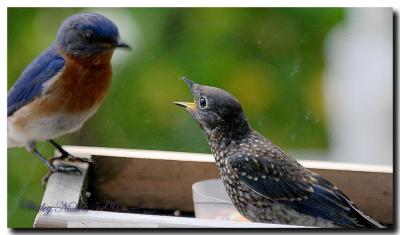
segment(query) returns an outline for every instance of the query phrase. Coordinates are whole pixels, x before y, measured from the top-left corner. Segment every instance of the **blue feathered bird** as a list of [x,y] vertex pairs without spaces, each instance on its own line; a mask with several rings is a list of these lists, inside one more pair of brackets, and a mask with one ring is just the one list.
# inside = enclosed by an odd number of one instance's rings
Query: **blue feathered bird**
[[48,141],[56,147],[61,153],[61,158],[66,158],[70,160],[82,160],[71,155],[52,139],[76,131],[98,110],[106,95],[111,82],[112,73],[111,60],[115,48],[124,47],[130,47],[125,43],[121,41],[117,26],[109,19],[101,15],[93,13],[81,13],[69,17],[64,21],[59,30],[55,41],[35,59],[26,68],[10,90],[7,97],[7,123],[8,147],[17,147],[24,146],[37,157],[44,162],[50,171],[73,172],[79,171],[76,167],[68,165],[55,166],[42,155],[36,148],[36,141]]

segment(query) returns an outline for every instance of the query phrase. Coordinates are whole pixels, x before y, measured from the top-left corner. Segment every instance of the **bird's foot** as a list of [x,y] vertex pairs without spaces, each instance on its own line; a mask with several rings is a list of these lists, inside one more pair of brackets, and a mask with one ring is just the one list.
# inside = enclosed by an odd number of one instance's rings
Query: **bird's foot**
[[50,160],[52,162],[56,160],[63,160],[73,162],[79,162],[94,163],[91,159],[87,158],[85,158],[77,157],[65,151],[63,152],[61,152],[61,156],[55,157]]
[[77,174],[82,175],[81,171],[76,166],[60,164],[61,165],[59,165],[53,169],[49,170],[54,173],[55,172],[66,173],[70,174],[79,173]]
[[78,157],[75,156],[66,151],[63,147],[54,141],[55,140],[50,139],[49,141],[61,154],[61,156],[53,158],[52,159],[51,161],[58,160],[64,160],[72,162],[82,162],[93,163],[93,161],[91,159]]
[[[47,174],[42,178],[41,183],[44,189],[46,188],[47,184],[49,179],[52,174],[57,172],[71,174],[77,174],[82,175],[82,173],[79,169],[78,167],[70,165],[60,164],[56,166],[55,167],[52,163],[50,168],[49,166],[49,170]],[[53,158],[51,162],[52,162],[56,159]]]

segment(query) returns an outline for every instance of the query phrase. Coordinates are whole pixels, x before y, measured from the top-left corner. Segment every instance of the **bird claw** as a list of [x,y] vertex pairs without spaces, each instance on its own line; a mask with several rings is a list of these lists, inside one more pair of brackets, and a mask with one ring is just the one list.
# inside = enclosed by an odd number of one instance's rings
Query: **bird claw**
[[79,169],[79,168],[76,167],[71,165],[60,165],[56,167],[54,168],[56,169],[51,170],[54,174],[54,172],[67,173],[79,173],[77,174],[82,175],[82,173]]
[[61,146],[54,141],[55,140],[50,139],[49,141],[58,151],[61,155],[57,157],[53,157],[51,161],[58,160],[64,160],[72,162],[79,162],[94,163],[91,159],[85,158],[77,157],[71,154],[67,151]]
[[85,158],[77,157],[68,153],[66,154],[62,154],[61,156],[55,157],[50,160],[52,162],[56,160],[64,160],[72,162],[83,162],[91,164],[94,164],[94,161],[88,158]]
[[75,157],[71,160],[83,162],[91,164],[94,164],[94,161],[92,159],[86,158]]
[[82,172],[77,167],[70,165],[59,165],[59,166],[51,168],[49,168],[49,170],[48,174],[43,177],[41,181],[41,183],[44,190],[47,186],[48,181],[51,175],[56,172],[72,174],[76,173],[80,175],[82,175]]

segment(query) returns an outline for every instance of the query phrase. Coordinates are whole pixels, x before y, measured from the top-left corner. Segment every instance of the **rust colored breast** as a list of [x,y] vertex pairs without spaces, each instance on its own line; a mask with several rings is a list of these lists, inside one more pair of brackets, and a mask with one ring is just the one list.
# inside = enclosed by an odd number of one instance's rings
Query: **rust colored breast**
[[56,79],[49,84],[44,97],[39,102],[39,108],[42,112],[49,113],[61,112],[70,113],[76,113],[88,111],[100,104],[105,96],[111,83],[112,71],[110,60],[112,55],[112,50],[90,59],[80,60],[66,56],[66,63],[64,68],[57,79]]

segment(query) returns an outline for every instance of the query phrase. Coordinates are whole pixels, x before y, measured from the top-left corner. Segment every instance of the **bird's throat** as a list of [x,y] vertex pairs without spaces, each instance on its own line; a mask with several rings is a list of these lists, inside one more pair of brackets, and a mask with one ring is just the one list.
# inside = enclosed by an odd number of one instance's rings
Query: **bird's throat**
[[219,125],[213,129],[209,131],[205,131],[208,142],[211,148],[214,152],[232,144],[233,143],[237,143],[251,133],[251,129],[246,119],[241,122],[226,123]]

